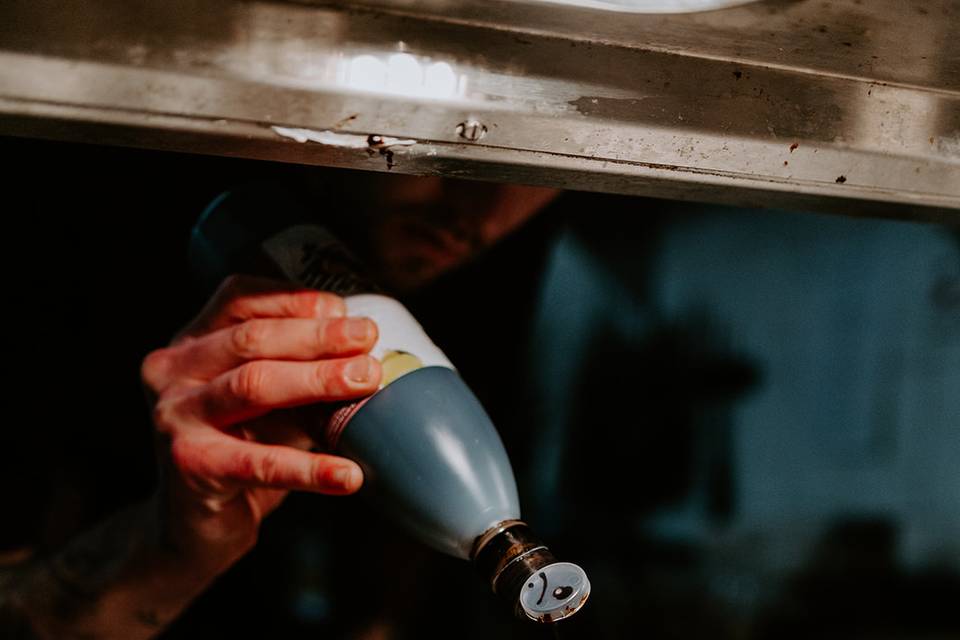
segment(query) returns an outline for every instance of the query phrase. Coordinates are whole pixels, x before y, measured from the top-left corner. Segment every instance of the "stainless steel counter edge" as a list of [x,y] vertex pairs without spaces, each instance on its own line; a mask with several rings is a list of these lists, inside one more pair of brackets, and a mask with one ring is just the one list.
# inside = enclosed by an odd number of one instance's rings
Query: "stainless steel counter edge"
[[0,27],[0,133],[417,174],[434,174],[696,200],[960,222],[960,94],[950,86],[919,86],[743,61],[596,44],[489,28],[336,7],[278,3],[176,0],[157,8],[144,0],[86,3],[84,21],[70,20],[70,6],[79,11],[81,3],[61,2],[59,14],[41,2],[10,1],[0,12],[8,27]]

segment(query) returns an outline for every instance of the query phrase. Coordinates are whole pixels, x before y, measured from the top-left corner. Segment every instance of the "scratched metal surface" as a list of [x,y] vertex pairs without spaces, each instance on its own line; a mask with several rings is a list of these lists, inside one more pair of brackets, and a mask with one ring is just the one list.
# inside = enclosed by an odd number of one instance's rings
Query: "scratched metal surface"
[[[354,3],[205,0],[6,0],[0,7],[0,134],[88,141],[417,174],[435,174],[687,199],[960,222],[960,38],[960,0],[833,0],[768,0],[720,11],[683,15],[638,15],[496,0],[362,0]],[[462,122],[484,135],[465,136]],[[404,141],[387,145],[374,135]]]

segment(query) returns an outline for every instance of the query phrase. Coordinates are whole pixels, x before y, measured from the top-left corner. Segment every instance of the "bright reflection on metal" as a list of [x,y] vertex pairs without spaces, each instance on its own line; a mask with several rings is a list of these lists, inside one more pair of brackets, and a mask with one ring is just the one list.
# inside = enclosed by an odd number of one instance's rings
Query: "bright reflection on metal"
[[404,53],[391,55],[387,64],[387,91],[399,93],[405,93],[423,86],[423,70],[420,64],[412,55]]
[[528,1],[570,5],[615,11],[639,13],[684,13],[720,9],[749,3],[756,0],[528,0]]
[[450,63],[420,59],[408,53],[394,53],[385,58],[369,54],[364,54],[341,60],[336,75],[338,81],[350,88],[365,91],[401,95],[409,97],[450,98],[463,97],[467,84],[465,75],[457,73]]
[[383,62],[370,55],[361,55],[353,59],[350,64],[349,74],[347,76],[347,84],[358,89],[374,90],[381,89],[386,85],[387,79],[387,67]]
[[444,62],[436,62],[427,67],[424,77],[424,88],[429,94],[439,97],[456,95],[458,84],[456,75],[451,66]]

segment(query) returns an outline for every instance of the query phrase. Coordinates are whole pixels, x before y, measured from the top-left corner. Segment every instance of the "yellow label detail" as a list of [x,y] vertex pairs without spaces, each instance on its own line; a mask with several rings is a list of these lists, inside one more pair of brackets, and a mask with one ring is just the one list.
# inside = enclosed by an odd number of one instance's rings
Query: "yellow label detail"
[[416,356],[410,353],[402,351],[387,351],[381,359],[382,371],[382,378],[381,385],[385,387],[401,376],[412,371],[423,367],[423,362]]

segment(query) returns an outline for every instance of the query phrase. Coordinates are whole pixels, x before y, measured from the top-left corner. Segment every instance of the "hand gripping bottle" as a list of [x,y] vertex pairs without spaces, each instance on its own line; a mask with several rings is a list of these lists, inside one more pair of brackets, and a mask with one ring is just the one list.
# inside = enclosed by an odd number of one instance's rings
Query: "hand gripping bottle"
[[339,406],[321,432],[326,448],[357,461],[365,473],[365,490],[381,508],[424,543],[446,554],[472,561],[497,595],[504,598],[518,616],[549,623],[570,616],[581,608],[590,594],[590,583],[584,571],[575,564],[558,561],[521,520],[515,479],[500,437],[479,402],[438,347],[401,303],[379,292],[347,249],[287,193],[260,187],[249,187],[224,193],[210,204],[193,230],[190,253],[194,265],[209,282],[217,282],[230,273],[282,277],[306,287],[334,292],[344,297],[349,315],[372,317],[379,327],[379,340],[370,354],[382,362],[383,378],[380,389],[370,397]]

